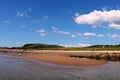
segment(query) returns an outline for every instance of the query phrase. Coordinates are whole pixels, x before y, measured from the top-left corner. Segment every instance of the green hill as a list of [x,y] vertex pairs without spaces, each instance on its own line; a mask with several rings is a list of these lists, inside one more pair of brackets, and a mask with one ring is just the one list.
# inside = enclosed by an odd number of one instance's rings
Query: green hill
[[0,49],[27,49],[31,50],[29,49],[40,50],[79,50],[77,51],[81,50],[90,51],[88,50],[92,51],[96,51],[103,50],[101,51],[108,50],[112,50],[110,51],[115,50],[116,50],[120,51],[120,44],[118,45],[94,45],[87,47],[73,47],[67,48],[62,46],[56,45],[42,44],[38,43],[34,44],[35,43],[31,44],[25,44],[24,46],[20,47],[11,47],[13,48],[5,47],[0,47]]
[[62,46],[54,45],[42,44],[24,44],[26,45],[22,46],[22,49],[36,49],[43,50],[46,49],[44,50],[49,49],[57,49],[64,48]]

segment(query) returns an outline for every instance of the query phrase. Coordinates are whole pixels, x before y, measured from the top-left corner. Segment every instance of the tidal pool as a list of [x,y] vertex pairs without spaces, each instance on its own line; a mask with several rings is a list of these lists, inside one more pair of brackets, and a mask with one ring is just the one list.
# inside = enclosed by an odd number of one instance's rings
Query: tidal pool
[[0,80],[120,80],[120,62],[108,62],[107,64],[99,66],[85,66],[65,66],[53,64],[39,61],[27,59],[23,59],[11,57],[5,57],[1,56],[0,59]]

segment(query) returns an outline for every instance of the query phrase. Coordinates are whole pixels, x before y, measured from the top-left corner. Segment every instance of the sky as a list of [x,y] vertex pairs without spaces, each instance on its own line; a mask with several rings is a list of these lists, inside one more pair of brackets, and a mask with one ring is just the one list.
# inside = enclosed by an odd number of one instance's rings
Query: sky
[[24,44],[31,43],[37,43],[52,44],[59,45],[67,47],[83,47],[93,45],[104,45],[102,44],[113,45],[120,44],[120,0],[70,0],[0,0],[0,46],[3,47],[8,47],[23,46]]

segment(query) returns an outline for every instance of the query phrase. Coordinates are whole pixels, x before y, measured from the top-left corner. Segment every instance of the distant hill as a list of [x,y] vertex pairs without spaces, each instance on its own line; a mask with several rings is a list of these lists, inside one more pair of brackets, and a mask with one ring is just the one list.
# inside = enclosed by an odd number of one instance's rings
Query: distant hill
[[33,50],[31,49],[36,50],[78,50],[78,51],[80,50],[83,51],[81,50],[88,51],[90,50],[91,51],[97,51],[102,50],[100,51],[108,50],[112,50],[110,51],[115,50],[116,50],[120,51],[120,44],[118,45],[95,45],[87,47],[76,47],[78,48],[74,47],[71,47],[67,48],[62,46],[56,45],[42,44],[38,43],[34,44],[35,43],[31,44],[25,44],[24,46],[20,47],[14,47],[10,48],[6,47],[0,47],[0,49],[27,49],[31,50],[29,49]]
[[0,49],[10,49],[7,47],[0,47]]
[[43,50],[46,49],[44,50],[49,49],[55,49],[64,48],[64,47],[56,45],[52,45],[44,44],[26,44],[20,48],[25,49],[36,49]]
[[120,50],[120,44],[118,45],[96,45],[90,46],[84,49],[88,50],[86,49],[91,50]]
[[89,48],[100,48],[113,47],[120,47],[120,43],[119,45],[97,45],[89,46]]

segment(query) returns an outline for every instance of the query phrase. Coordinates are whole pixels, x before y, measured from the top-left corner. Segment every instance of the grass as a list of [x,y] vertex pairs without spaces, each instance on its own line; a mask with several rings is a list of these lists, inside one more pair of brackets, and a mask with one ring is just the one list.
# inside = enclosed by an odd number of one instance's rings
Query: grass
[[111,53],[113,54],[104,53],[106,54],[101,54],[93,55],[93,54],[88,56],[84,56],[76,55],[70,55],[70,57],[83,58],[88,58],[92,59],[101,60],[114,61],[120,61],[120,55],[116,53]]

